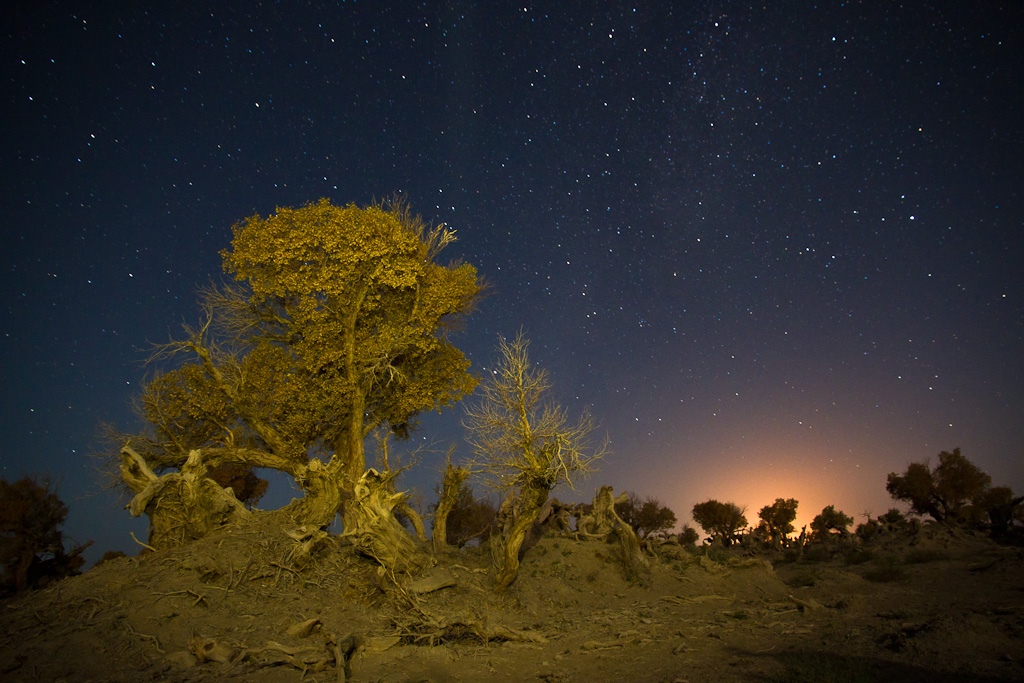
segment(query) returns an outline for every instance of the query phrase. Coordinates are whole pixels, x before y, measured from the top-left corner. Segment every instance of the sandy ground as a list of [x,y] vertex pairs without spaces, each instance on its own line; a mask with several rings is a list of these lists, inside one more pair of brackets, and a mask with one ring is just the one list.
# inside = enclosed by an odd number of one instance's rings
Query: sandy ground
[[1024,681],[1024,549],[996,545],[980,537],[931,528],[866,549],[786,562],[717,551],[698,556],[671,545],[652,558],[651,573],[642,582],[623,579],[612,544],[547,536],[525,556],[519,580],[504,597],[490,591],[486,554],[478,548],[454,552],[416,577],[389,577],[332,538],[300,572],[288,563],[289,539],[277,528],[255,525],[222,531],[188,547],[108,562],[83,575],[0,604],[0,679],[7,681],[346,681],[401,683],[453,681],[545,681],[549,683],[596,681],[686,682],[719,681]]

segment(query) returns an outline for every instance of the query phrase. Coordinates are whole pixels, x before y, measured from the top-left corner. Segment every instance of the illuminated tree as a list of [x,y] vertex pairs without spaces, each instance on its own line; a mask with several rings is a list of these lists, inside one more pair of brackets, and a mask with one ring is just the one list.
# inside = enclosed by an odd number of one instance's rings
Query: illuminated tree
[[692,512],[693,519],[699,525],[715,540],[719,540],[726,546],[731,545],[736,539],[739,533],[748,523],[743,510],[734,503],[724,503],[713,499],[694,505]]
[[592,448],[589,439],[595,427],[592,417],[585,411],[575,423],[570,423],[566,410],[549,399],[551,384],[547,372],[532,365],[528,357],[529,341],[520,333],[512,343],[501,338],[499,349],[501,356],[499,363],[480,385],[478,401],[466,408],[464,423],[474,452],[473,467],[490,475],[493,485],[505,495],[498,518],[499,532],[491,537],[496,590],[503,591],[511,585],[518,574],[520,550],[527,532],[536,520],[552,489],[563,482],[571,486],[578,476],[592,471],[594,463],[604,452],[604,444]]
[[675,514],[670,508],[661,505],[660,501],[651,497],[641,500],[635,493],[627,492],[625,499],[615,504],[615,513],[627,524],[631,526],[640,538],[646,538],[654,534],[673,528],[677,522]]
[[852,517],[836,509],[832,504],[823,509],[821,513],[812,520],[810,527],[812,531],[812,539],[820,541],[829,541],[839,538],[846,539],[850,534],[848,528],[854,521]]
[[[323,200],[298,208],[280,208],[270,217],[253,216],[235,225],[231,248],[222,252],[225,270],[241,284],[207,290],[202,300],[203,321],[198,327],[186,328],[186,338],[161,347],[158,358],[179,360],[179,365],[158,375],[146,385],[139,403],[151,430],[131,438],[122,453],[122,476],[138,494],[156,485],[146,472],[181,468],[194,451],[213,468],[226,463],[279,470],[293,476],[305,494],[286,508],[296,523],[323,527],[331,522],[345,498],[345,534],[365,535],[367,525],[388,525],[370,534],[396,534],[394,515],[383,513],[398,503],[393,493],[380,489],[389,477],[366,469],[364,440],[375,428],[386,427],[399,436],[407,436],[418,413],[450,405],[472,390],[476,381],[468,372],[469,360],[447,339],[450,320],[470,309],[482,287],[473,266],[438,263],[440,252],[455,239],[453,231],[443,226],[429,228],[400,201],[363,208],[350,204],[341,208]],[[153,505],[136,506],[135,512],[153,511]]]
[[85,560],[80,555],[90,543],[76,547],[69,552],[65,551],[62,533],[59,528],[63,524],[68,511],[66,506],[50,488],[48,483],[39,484],[28,476],[12,483],[0,478],[0,560],[4,573],[3,580],[4,588],[19,591],[42,586],[49,581],[78,573]]
[[889,473],[887,480],[886,489],[894,499],[909,503],[913,512],[927,514],[940,523],[959,524],[975,520],[980,512],[979,505],[990,489],[991,478],[961,454],[960,449],[956,448],[951,452],[942,451],[939,455],[939,462],[932,470],[927,463],[911,463],[903,474]]
[[798,501],[792,498],[788,499],[777,498],[772,505],[763,507],[758,513],[760,520],[759,529],[769,543],[777,546],[784,543],[788,535],[794,531],[793,523],[796,518],[796,513],[798,505]]

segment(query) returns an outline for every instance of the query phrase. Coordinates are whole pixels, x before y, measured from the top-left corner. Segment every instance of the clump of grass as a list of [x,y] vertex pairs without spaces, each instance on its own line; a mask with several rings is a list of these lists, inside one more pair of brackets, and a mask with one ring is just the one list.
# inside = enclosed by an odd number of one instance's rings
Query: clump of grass
[[893,582],[902,580],[906,578],[906,571],[897,558],[891,555],[885,555],[875,560],[871,566],[862,574],[866,580],[878,583]]

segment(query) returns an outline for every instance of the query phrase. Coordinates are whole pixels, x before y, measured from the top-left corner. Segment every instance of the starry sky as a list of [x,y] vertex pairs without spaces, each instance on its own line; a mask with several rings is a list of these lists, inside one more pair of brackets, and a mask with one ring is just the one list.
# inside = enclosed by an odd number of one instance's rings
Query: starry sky
[[[460,240],[447,254],[476,264],[492,291],[455,339],[481,373],[494,360],[497,336],[527,332],[533,360],[551,372],[557,399],[575,412],[589,407],[612,442],[599,473],[560,497],[587,500],[600,483],[656,497],[687,521],[693,504],[713,497],[747,506],[749,519],[777,497],[796,497],[802,524],[830,503],[856,517],[890,508],[884,476],[956,446],[1001,483],[1024,491],[1024,7],[1017,2],[812,3],[668,2],[348,2],[142,3],[120,8],[43,1],[3,3],[1,29],[3,278],[0,476],[48,475],[71,508],[65,531],[76,540],[96,539],[94,551],[135,550],[128,531],[145,538],[145,520],[131,520],[114,493],[103,489],[92,458],[100,422],[138,429],[130,404],[147,375],[147,350],[197,317],[195,289],[222,276],[218,251],[228,246],[234,221],[323,198],[365,204],[401,191],[424,218],[456,228]],[[425,416],[414,442],[443,448],[461,437],[459,410]],[[440,465],[428,454],[404,482],[429,498]],[[289,499],[287,485],[274,483],[267,501]]]

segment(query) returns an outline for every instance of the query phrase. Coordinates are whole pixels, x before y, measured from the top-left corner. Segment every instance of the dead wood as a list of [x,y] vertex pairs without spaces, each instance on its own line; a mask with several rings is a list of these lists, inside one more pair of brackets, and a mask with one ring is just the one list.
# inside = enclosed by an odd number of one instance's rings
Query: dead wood
[[470,473],[468,469],[454,466],[451,461],[451,454],[449,454],[442,481],[440,496],[435,510],[432,537],[433,550],[435,554],[440,554],[448,548],[447,537],[447,519],[457,500],[459,490]]
[[364,473],[355,486],[353,499],[346,504],[345,515],[345,529],[342,536],[350,541],[359,552],[378,561],[384,568],[392,572],[404,572],[413,571],[427,563],[427,558],[413,538],[398,521],[394,514],[395,506],[406,497],[404,493],[394,493],[392,486],[393,473],[381,473],[371,468]]
[[121,474],[123,479],[136,494],[128,505],[129,512],[136,517],[147,514],[150,519],[149,547],[158,548],[175,547],[205,536],[216,528],[248,518],[251,514],[229,489],[225,489],[206,476],[207,470],[200,450],[192,450],[179,472],[171,472],[158,477],[138,453],[127,445],[122,448]]

